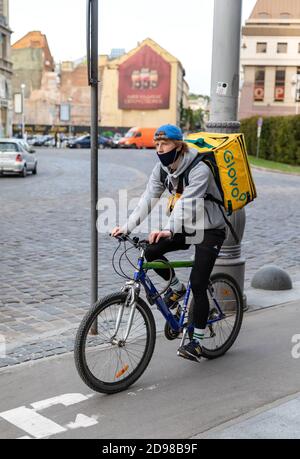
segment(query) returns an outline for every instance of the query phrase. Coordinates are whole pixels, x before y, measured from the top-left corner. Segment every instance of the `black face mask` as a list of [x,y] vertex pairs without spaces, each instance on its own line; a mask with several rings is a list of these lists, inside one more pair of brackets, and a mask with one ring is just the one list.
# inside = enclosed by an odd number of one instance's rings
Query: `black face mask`
[[164,166],[168,166],[175,162],[178,157],[178,153],[176,146],[174,149],[167,153],[163,154],[157,154],[159,158],[159,159]]

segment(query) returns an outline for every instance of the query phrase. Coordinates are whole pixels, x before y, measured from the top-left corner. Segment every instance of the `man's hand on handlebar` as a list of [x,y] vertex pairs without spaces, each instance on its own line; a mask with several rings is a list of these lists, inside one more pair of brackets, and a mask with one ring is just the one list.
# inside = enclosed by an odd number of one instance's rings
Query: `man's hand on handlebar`
[[172,235],[171,231],[164,230],[166,231],[152,231],[149,235],[149,243],[151,244],[159,242],[160,239],[163,238],[171,238],[172,236]]
[[118,227],[113,228],[113,230],[111,232],[111,236],[115,237],[117,236],[121,236],[123,233],[120,227],[116,226]]
[[152,231],[149,235],[149,240],[147,241],[139,241],[139,238],[134,238],[132,239],[127,235],[122,232],[121,228],[117,226],[117,227],[113,228],[110,234],[111,236],[121,240],[123,239],[133,243],[136,244],[139,242],[146,243],[146,242],[151,244],[156,243],[162,238],[171,238],[172,236],[172,232],[167,230],[161,231]]

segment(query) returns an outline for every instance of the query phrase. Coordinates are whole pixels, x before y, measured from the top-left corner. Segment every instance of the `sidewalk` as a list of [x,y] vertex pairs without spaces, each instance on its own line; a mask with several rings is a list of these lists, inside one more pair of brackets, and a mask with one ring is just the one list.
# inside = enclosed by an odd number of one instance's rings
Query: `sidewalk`
[[263,290],[250,287],[245,291],[247,298],[247,304],[249,311],[251,311],[274,306],[294,301],[300,300],[300,275],[291,276],[293,285],[293,287],[291,290],[279,291]]
[[[86,311],[83,308],[80,315],[78,314],[73,324],[43,333],[28,334],[22,341],[6,342],[6,352],[4,356],[0,354],[0,368],[23,363],[32,360],[36,360],[73,351],[74,345],[74,339],[81,319]],[[246,320],[247,315],[254,311],[262,309],[290,303],[296,301],[300,301],[300,280],[299,276],[293,276],[293,289],[286,291],[274,291],[260,290],[249,287],[245,292],[247,299],[247,311],[243,319]],[[163,316],[155,306],[151,308],[155,318],[158,333],[163,331],[165,323]],[[55,311],[53,319],[58,325],[59,321],[55,316]]]
[[300,391],[299,393],[284,398],[253,411],[235,419],[225,423],[202,434],[192,437],[194,439],[300,439]]
[[[222,424],[201,434],[191,437],[193,439],[300,439],[300,392],[298,392],[265,405],[257,409]],[[300,310],[300,280],[293,283],[295,289],[288,291],[268,292],[250,288],[247,292],[247,298],[249,306],[249,312],[283,304],[297,300],[296,303]],[[300,366],[300,347],[295,341],[295,358],[299,359]],[[299,339],[300,337],[300,326],[299,328]]]

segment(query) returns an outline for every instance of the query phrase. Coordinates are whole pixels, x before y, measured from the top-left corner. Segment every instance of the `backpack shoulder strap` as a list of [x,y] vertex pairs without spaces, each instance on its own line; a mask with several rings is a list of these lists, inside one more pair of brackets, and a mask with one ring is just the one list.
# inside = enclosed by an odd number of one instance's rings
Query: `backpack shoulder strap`
[[194,158],[190,165],[179,175],[178,179],[178,183],[176,193],[181,194],[182,194],[185,186],[188,186],[189,182],[189,174],[191,170],[197,164],[201,161],[201,155],[197,155],[196,158]]
[[160,182],[161,180],[162,184],[166,184],[165,183],[167,177],[167,173],[160,165]]
[[[197,164],[202,161],[209,167],[216,181],[217,179],[216,172],[211,162],[207,158],[207,153],[199,154],[193,161],[187,169],[181,175],[183,179],[178,181],[182,188],[181,194],[183,191],[183,180],[184,182],[186,187],[189,183],[189,174],[191,169]],[[209,193],[207,193],[204,197],[205,200],[209,200],[215,202],[218,206],[223,216],[224,220],[226,224],[229,228],[234,239],[237,245],[239,241],[237,234],[234,229],[231,223],[226,216],[222,208],[224,206],[223,201],[219,200]],[[178,193],[178,188],[177,191]]]
[[160,179],[161,183],[165,186],[164,187],[169,189],[167,183],[167,177],[168,175],[166,171],[161,167],[160,168]]
[[196,157],[186,169],[182,174],[184,181],[185,186],[188,186],[189,182],[189,175],[192,169],[198,164],[202,161],[204,160],[204,159],[207,155],[207,153],[199,153]]

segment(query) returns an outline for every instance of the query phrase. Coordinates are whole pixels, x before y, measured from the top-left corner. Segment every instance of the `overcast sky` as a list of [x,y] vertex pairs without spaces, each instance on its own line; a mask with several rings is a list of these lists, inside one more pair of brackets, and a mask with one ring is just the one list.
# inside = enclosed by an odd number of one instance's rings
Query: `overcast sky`
[[[186,71],[186,79],[193,93],[210,94],[210,77],[213,23],[213,0],[99,0],[99,54],[109,54],[112,48],[125,48],[126,52],[136,47],[137,43],[148,37],[152,39],[180,60]],[[13,31],[11,42],[13,43],[30,31],[38,30],[47,36],[48,41],[51,52],[56,62],[67,60],[75,60],[84,56],[86,52],[86,0],[10,0],[10,26]],[[243,24],[249,16],[257,0],[243,0]],[[205,71],[201,69],[201,65],[205,66]]]

